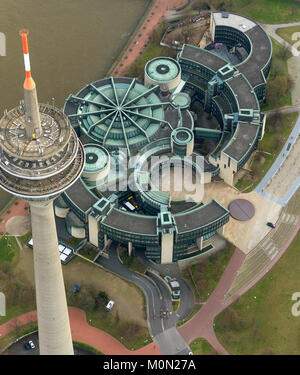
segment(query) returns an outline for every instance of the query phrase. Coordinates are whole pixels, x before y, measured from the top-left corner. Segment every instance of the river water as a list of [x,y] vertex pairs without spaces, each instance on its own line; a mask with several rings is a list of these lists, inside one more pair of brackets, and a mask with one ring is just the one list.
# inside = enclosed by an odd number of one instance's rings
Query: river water
[[[36,82],[39,101],[45,103],[54,97],[56,106],[61,108],[67,96],[71,93],[75,93],[87,83],[103,78],[133,31],[149,4],[149,0],[0,0],[0,32],[5,34],[6,42],[6,56],[0,56],[0,118],[2,117],[4,109],[10,109],[18,105],[23,96],[23,82],[25,77],[22,46],[19,30],[23,28],[29,29],[29,45],[32,74]],[[9,194],[0,189],[0,209],[5,205],[9,198]]]
[[83,85],[103,77],[134,29],[149,3],[149,0],[0,0],[0,31],[6,35],[6,57],[0,57],[0,118],[5,108],[9,109],[19,104],[19,100],[23,97],[24,70],[21,39],[18,33],[21,28],[29,29],[29,45],[32,73],[37,85],[39,101],[44,102],[50,101],[53,96],[58,107],[62,107],[65,99],[70,93],[76,93]]

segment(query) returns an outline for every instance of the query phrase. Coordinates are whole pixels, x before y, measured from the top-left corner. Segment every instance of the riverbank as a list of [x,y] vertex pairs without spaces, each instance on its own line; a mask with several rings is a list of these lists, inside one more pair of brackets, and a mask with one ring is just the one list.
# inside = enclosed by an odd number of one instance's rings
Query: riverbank
[[155,27],[161,24],[171,9],[176,9],[188,2],[185,0],[156,0],[146,13],[142,19],[142,21],[130,38],[125,47],[123,52],[121,52],[120,56],[115,62],[107,74],[108,77],[110,75],[115,76],[122,76],[125,72],[141,54],[146,46]]

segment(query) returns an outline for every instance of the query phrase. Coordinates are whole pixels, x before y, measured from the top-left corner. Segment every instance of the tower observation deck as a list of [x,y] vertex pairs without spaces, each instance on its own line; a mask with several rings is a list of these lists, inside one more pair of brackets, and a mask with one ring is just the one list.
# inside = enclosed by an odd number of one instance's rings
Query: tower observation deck
[[66,115],[52,105],[38,103],[35,83],[31,76],[27,39],[28,31],[24,30],[20,32],[22,38],[26,76],[24,84],[24,102],[10,111],[5,111],[4,117],[0,121],[0,186],[5,190],[16,196],[29,200],[30,205],[32,232],[34,248],[34,265],[40,354],[74,354],[62,272],[59,256],[57,235],[53,207],[53,199],[73,184],[79,178],[84,167],[84,150]]

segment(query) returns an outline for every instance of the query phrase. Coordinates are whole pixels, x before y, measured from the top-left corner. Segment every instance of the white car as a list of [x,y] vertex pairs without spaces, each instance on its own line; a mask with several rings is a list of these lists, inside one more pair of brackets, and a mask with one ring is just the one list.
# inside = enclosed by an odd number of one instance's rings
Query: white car
[[106,308],[108,311],[112,310],[113,307],[115,303],[113,300],[110,300],[106,306]]
[[35,345],[31,339],[29,342],[28,340],[28,342],[24,344],[24,346],[26,350],[30,350],[35,348]]

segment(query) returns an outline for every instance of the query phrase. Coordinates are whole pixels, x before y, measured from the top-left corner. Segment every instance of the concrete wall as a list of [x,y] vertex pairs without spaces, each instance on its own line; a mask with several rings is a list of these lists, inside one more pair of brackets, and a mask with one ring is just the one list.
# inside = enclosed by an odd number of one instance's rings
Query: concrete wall
[[80,228],[72,226],[71,229],[71,233],[73,237],[78,238],[85,238],[86,233],[85,228]]
[[163,83],[155,81],[149,78],[147,74],[145,73],[144,79],[144,83],[146,87],[149,87],[151,85],[159,85],[162,92],[167,90],[171,92],[175,90],[181,81],[181,74],[180,74],[173,80],[167,83]]
[[237,163],[233,160],[231,158],[230,162],[230,166],[228,166],[229,162],[229,157],[222,152],[221,153],[221,157],[219,162],[220,170],[220,177],[228,184],[232,186],[233,184],[234,173],[237,171]]
[[89,173],[83,172],[82,175],[83,179],[89,184],[99,182],[105,179],[107,176],[109,172],[110,168],[110,162],[108,161],[107,165],[101,170],[99,172],[93,173]]
[[56,206],[54,207],[55,215],[58,217],[62,218],[66,218],[67,215],[70,210],[70,208],[63,208]]

